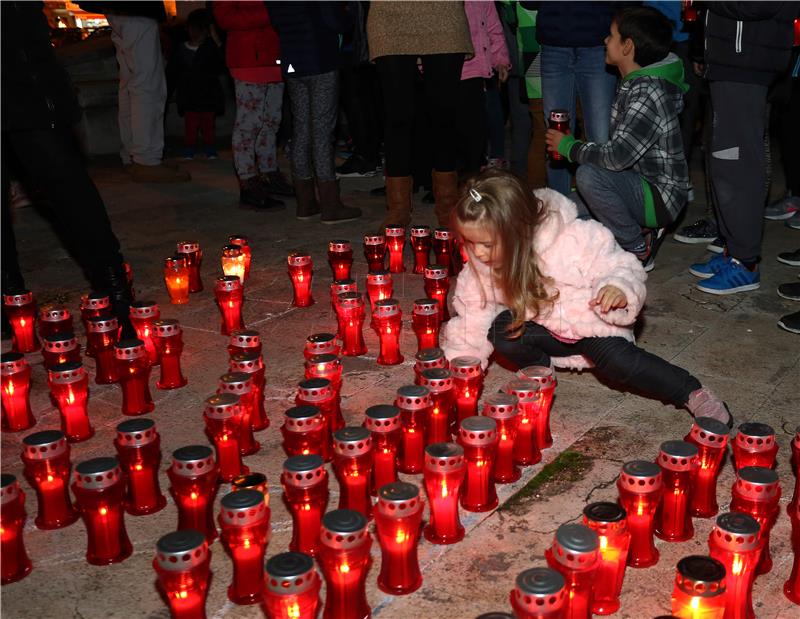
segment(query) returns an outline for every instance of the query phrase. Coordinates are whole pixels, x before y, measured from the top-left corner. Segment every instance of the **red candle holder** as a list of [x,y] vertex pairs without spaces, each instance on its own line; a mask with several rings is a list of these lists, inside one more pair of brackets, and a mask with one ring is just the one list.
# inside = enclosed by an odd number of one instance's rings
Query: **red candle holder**
[[338,280],[350,279],[351,268],[353,261],[353,250],[350,241],[346,240],[332,240],[329,242],[327,255],[332,274],[333,281]]
[[371,517],[372,507],[369,484],[373,466],[373,445],[370,431],[364,427],[357,426],[343,428],[334,433],[333,439],[334,455],[333,462],[333,469],[339,485],[339,501],[338,510],[353,510],[362,514],[368,519]]
[[447,267],[449,271],[449,275],[453,276],[457,274],[453,262],[454,240],[454,235],[452,231],[446,228],[436,228],[434,231],[432,247],[436,263]]
[[391,298],[393,294],[393,279],[391,273],[385,270],[371,271],[367,274],[366,281],[366,289],[370,304],[373,309],[378,301]]
[[248,280],[250,276],[252,256],[252,251],[247,237],[242,235],[231,235],[229,238],[229,244],[239,246],[244,258],[244,281]]
[[[99,292],[93,291],[85,295],[81,296],[81,306],[80,304],[81,319],[85,332],[89,332],[87,322],[89,318],[110,315],[111,311],[110,297],[105,292]],[[87,340],[86,356],[95,357],[95,352]]]
[[437,348],[439,344],[439,331],[440,327],[439,310],[439,303],[434,299],[422,298],[414,300],[412,319],[412,326],[417,340],[418,352],[430,348]]
[[709,557],[693,555],[682,559],[678,562],[675,583],[672,595],[672,614],[680,619],[723,619],[725,610],[726,588],[724,566],[718,561]]
[[239,428],[239,447],[241,455],[245,456],[254,454],[260,450],[260,444],[254,437],[252,420],[255,415],[255,407],[253,385],[253,378],[248,374],[241,372],[230,372],[220,376],[217,393],[231,393],[239,397],[239,405],[241,410]]
[[343,341],[342,352],[343,356],[359,356],[367,353],[367,349],[363,335],[363,325],[365,314],[365,304],[361,293],[351,292],[338,295],[338,332]]
[[591,617],[593,602],[594,584],[599,563],[599,539],[595,531],[581,524],[563,524],[557,529],[552,545],[544,552],[549,567],[559,572],[566,582],[567,594],[564,609],[564,617],[574,619]]
[[415,355],[415,363],[414,367],[415,379],[415,384],[421,384],[421,373],[429,369],[444,368],[448,368],[448,363],[443,350],[439,348],[428,348],[417,352]]
[[583,511],[583,524],[594,531],[598,535],[599,547],[598,567],[595,577],[593,601],[591,610],[593,614],[606,615],[615,613],[620,607],[620,595],[625,573],[626,564],[631,538],[627,525],[625,510],[615,503],[597,502],[586,506]]
[[178,256],[172,257],[165,258],[164,265],[163,276],[171,304],[185,304],[189,302],[190,272],[185,257]]
[[398,365],[405,359],[400,352],[400,334],[402,326],[402,313],[399,306],[399,302],[395,299],[384,299],[376,302],[373,306],[372,326],[379,338],[380,350],[377,360],[378,365]]
[[213,507],[218,488],[217,482],[220,470],[214,459],[214,452],[210,447],[202,445],[191,445],[174,450],[172,463],[166,474],[171,482],[170,491],[178,511],[178,530],[193,529],[202,533],[209,544],[218,537],[213,516]]
[[494,469],[494,482],[503,484],[510,483],[518,480],[521,476],[521,471],[514,461],[513,452],[519,421],[518,399],[515,395],[504,393],[495,393],[486,397],[483,406],[482,415],[493,419],[497,426],[498,441]]
[[87,531],[88,540],[86,558],[88,563],[94,565],[105,565],[122,562],[132,554],[132,545],[128,537],[124,521],[125,479],[117,459],[113,457],[99,457],[82,462],[76,465],[71,486],[76,499],[76,507],[80,513]]
[[725,567],[725,616],[731,619],[755,619],[752,603],[752,589],[756,574],[756,568],[761,552],[760,527],[757,521],[748,514],[734,512],[723,514],[717,517],[715,526],[710,533],[708,544],[710,556],[720,562]]
[[15,476],[3,473],[0,477],[0,550],[3,559],[0,565],[0,582],[4,585],[21,580],[33,569],[25,547],[23,533],[27,516],[24,505],[25,501],[25,496]]
[[261,341],[259,332],[254,330],[236,330],[231,333],[228,346],[228,352],[230,357],[240,354],[250,354],[252,353],[261,355],[263,352],[263,346]]
[[717,481],[726,451],[729,437],[729,429],[724,423],[707,417],[695,418],[690,433],[683,439],[698,446],[698,454],[700,465],[695,480],[691,503],[691,511],[693,517],[708,518],[715,516],[719,510],[716,498],[716,491]]
[[381,569],[377,580],[378,586],[382,591],[394,595],[405,595],[417,590],[422,585],[422,577],[419,567],[417,550],[421,527],[424,504],[419,488],[413,484],[402,482],[395,482],[379,488],[378,500],[375,510],[376,529],[382,557]]
[[134,301],[130,307],[130,321],[136,332],[136,337],[144,342],[147,352],[149,362],[153,365],[159,364],[159,356],[153,341],[154,323],[160,319],[160,308],[154,301]]
[[331,307],[335,315],[338,315],[338,295],[347,292],[357,292],[357,285],[354,279],[343,279],[333,281],[330,286],[331,303]]
[[403,259],[403,253],[405,245],[405,227],[398,225],[391,224],[386,226],[385,231],[386,244],[389,256],[389,273],[401,273],[406,271]]
[[89,391],[88,386],[88,377],[82,363],[63,363],[48,369],[48,382],[51,394],[57,405],[61,420],[61,429],[69,442],[80,442],[90,439],[94,434],[94,430],[90,422],[87,409]]
[[66,438],[61,431],[47,430],[31,434],[23,438],[23,449],[21,457],[24,465],[24,476],[36,492],[38,512],[34,522],[37,528],[46,530],[62,528],[71,525],[80,517],[73,507],[69,493],[68,484],[71,472],[70,451]]
[[494,418],[475,416],[466,418],[461,422],[458,440],[460,445],[464,448],[466,467],[466,483],[460,498],[461,505],[465,510],[473,512],[483,512],[493,510],[498,504],[494,478],[494,464],[496,456],[498,440],[497,424]]
[[734,466],[737,471],[743,467],[754,466],[774,468],[776,457],[779,447],[775,439],[775,432],[773,428],[766,424],[754,422],[746,422],[739,425],[737,434],[732,444]]
[[450,362],[450,368],[453,374],[455,395],[455,403],[457,416],[456,420],[459,425],[466,418],[478,415],[478,402],[483,389],[483,373],[480,360],[476,357],[468,356],[455,357]]
[[340,355],[340,344],[335,334],[329,333],[316,333],[311,335],[306,339],[304,351],[304,357],[307,361],[314,356],[326,354],[336,355]]
[[518,401],[519,418],[517,433],[514,444],[513,453],[514,462],[519,465],[524,466],[535,464],[541,461],[541,451],[536,430],[538,423],[539,404],[541,400],[539,383],[532,379],[514,379],[505,386],[506,392],[517,397]]
[[127,479],[127,490],[125,504],[125,511],[133,516],[146,515],[158,512],[166,505],[166,498],[161,491],[158,476],[161,463],[161,455],[160,436],[152,419],[139,418],[122,422],[116,426],[116,436],[114,444],[121,467]]
[[242,284],[244,284],[245,274],[245,255],[242,249],[239,245],[227,245],[222,247],[221,260],[221,267],[222,271],[225,276],[236,276]]
[[737,479],[733,486],[730,510],[749,514],[757,520],[760,526],[760,537],[763,543],[761,555],[755,573],[759,575],[768,573],[772,568],[772,562],[769,539],[771,530],[775,523],[779,512],[779,503],[781,492],[778,475],[774,470],[762,467],[745,467],[737,471]]
[[38,324],[39,335],[43,339],[51,335],[58,333],[74,333],[73,318],[68,308],[49,305],[44,305],[40,310]]
[[518,575],[515,582],[515,587],[510,594],[510,600],[514,615],[518,619],[563,619],[567,596],[566,582],[560,572],[546,567],[539,567],[525,570]]
[[180,360],[183,349],[182,329],[178,321],[173,319],[164,319],[153,322],[152,339],[160,361],[160,376],[156,384],[158,389],[173,389],[180,388],[186,385],[188,381],[182,373]]
[[[115,346],[119,340],[119,327],[117,318],[109,316],[91,317],[87,321],[87,347],[91,346],[94,351],[95,363],[95,384],[111,384],[119,382],[120,378],[116,360]],[[80,361],[79,348],[78,353],[71,361]],[[77,348],[77,340],[75,343]]]
[[541,449],[552,446],[553,442],[550,426],[550,416],[554,394],[557,384],[557,380],[553,368],[548,366],[529,366],[517,372],[519,377],[534,380],[540,385],[539,396],[539,412],[537,416],[536,429],[537,442]]
[[318,559],[326,584],[326,600],[323,615],[323,619],[368,619],[372,614],[366,598],[366,579],[372,562],[370,552],[372,541],[367,528],[367,520],[361,512],[345,509],[340,509],[329,512],[323,516]]
[[682,20],[689,23],[697,21],[698,17],[698,12],[696,7],[692,6],[693,4],[692,0],[684,0],[682,3]]
[[122,411],[123,415],[137,415],[152,412],[155,408],[149,388],[149,380],[151,367],[147,357],[146,349],[143,342],[137,339],[121,340],[115,346],[117,367],[123,394]]
[[795,432],[795,436],[791,444],[791,459],[790,457],[791,466],[795,479],[794,491],[790,503],[787,507],[787,511],[790,515],[795,513],[795,508],[800,502],[800,425]]
[[[63,332],[48,336],[43,339],[42,353],[43,361],[45,368],[49,368],[62,363],[73,362],[79,362],[82,360],[80,347],[76,334]],[[94,349],[96,345],[96,341],[90,341],[96,338],[89,336],[89,329],[93,327],[92,321],[96,320],[103,321],[112,320],[107,316],[103,317],[94,317],[86,322],[87,335],[87,355],[90,348]],[[98,355],[96,351],[92,355],[94,356]]]
[[414,253],[414,262],[413,273],[418,274],[423,274],[429,263],[430,252],[432,247],[431,227],[422,225],[411,227],[410,232],[410,240],[412,249]]
[[695,477],[699,468],[698,449],[694,444],[683,441],[667,441],[662,443],[656,462],[661,469],[664,490],[662,500],[656,511],[654,533],[658,538],[672,542],[691,540],[694,534],[690,506]]
[[403,435],[400,409],[392,405],[375,405],[367,408],[365,415],[364,426],[372,433],[373,445],[373,466],[370,486],[372,495],[376,497],[378,489],[398,480],[397,471],[397,465],[398,453]]
[[431,408],[427,427],[426,446],[435,443],[449,442],[451,438],[451,429],[454,417],[454,411],[455,393],[452,374],[450,370],[445,368],[432,368],[421,373],[419,384],[427,388],[430,392]]
[[249,469],[242,462],[239,440],[242,417],[239,396],[232,393],[220,393],[208,397],[205,401],[204,415],[206,435],[214,446],[219,467],[219,474],[222,481],[230,482],[242,475],[249,473]]
[[380,271],[385,268],[385,259],[387,251],[386,240],[384,235],[365,235],[363,241],[363,248],[365,259],[367,260],[369,272]]
[[0,355],[0,375],[2,379],[2,431],[7,432],[19,432],[33,427],[36,422],[31,410],[29,398],[31,379],[31,370],[30,366],[22,353],[8,352]]
[[280,429],[283,438],[282,447],[288,457],[315,454],[321,456],[325,462],[331,461],[330,444],[327,438],[327,425],[324,417],[319,407],[308,405],[303,405],[290,408],[284,413],[284,422]]
[[231,491],[246,490],[256,490],[262,493],[266,505],[269,506],[269,490],[266,476],[261,473],[248,473],[238,477],[231,482]]
[[467,469],[464,457],[464,449],[458,444],[447,442],[439,442],[428,446],[425,451],[424,483],[429,505],[430,515],[429,521],[423,532],[426,539],[435,544],[451,544],[459,542],[464,538],[465,530],[460,521],[458,507],[459,498]]
[[293,288],[293,294],[292,305],[296,307],[307,307],[314,304],[311,288],[313,273],[313,263],[309,253],[301,251],[295,251],[288,254],[288,272]]
[[230,335],[235,331],[241,330],[245,328],[242,315],[242,311],[244,302],[244,294],[243,287],[238,277],[234,276],[224,276],[216,279],[214,291],[216,303],[219,309],[221,316],[221,322],[220,333],[223,335]]
[[40,345],[36,333],[35,325],[37,312],[36,305],[32,292],[26,290],[16,293],[2,295],[6,314],[12,329],[12,352],[30,353],[39,350]]
[[317,407],[321,412],[325,421],[325,446],[327,456],[332,445],[332,437],[335,427],[338,423],[336,416],[336,400],[330,380],[321,378],[313,378],[298,382],[298,391],[294,401],[296,406],[308,405]]
[[252,377],[252,400],[253,405],[250,423],[253,431],[260,431],[269,427],[270,422],[265,409],[264,392],[266,383],[265,378],[265,367],[261,355],[257,353],[249,353],[232,356],[229,361],[229,368],[231,372],[242,372]]
[[655,523],[655,513],[663,494],[662,471],[656,464],[647,461],[635,460],[624,464],[617,485],[619,493],[618,503],[626,510],[628,526],[631,534],[631,542],[626,565],[636,568],[650,567],[658,562],[659,553],[654,544],[653,538]]
[[177,253],[185,258],[188,272],[189,290],[190,294],[203,291],[203,285],[200,272],[202,261],[202,251],[198,242],[192,241],[182,241],[177,243]]
[[417,474],[423,472],[424,458],[424,450],[428,423],[432,408],[429,389],[419,385],[407,385],[399,388],[396,393],[395,405],[400,409],[402,424],[402,437],[398,463],[398,467],[401,472],[408,474]]
[[284,463],[281,478],[283,489],[283,500],[292,517],[293,527],[292,538],[289,546],[290,550],[315,556],[318,550],[322,515],[325,511],[329,499],[328,476],[322,457],[316,454],[289,457]]
[[313,559],[304,553],[288,552],[273,556],[266,564],[266,585],[263,608],[268,619],[317,619],[321,580],[314,567]]
[[794,511],[790,513],[790,517],[792,530],[791,537],[792,549],[794,556],[792,569],[788,580],[784,583],[783,590],[786,597],[797,605],[800,605],[800,506],[796,502],[793,507]]
[[261,603],[264,589],[264,559],[270,535],[270,510],[262,493],[256,490],[238,490],[225,495],[221,501],[221,509],[218,520],[221,528],[221,541],[233,564],[233,579],[227,590],[228,599],[236,604],[243,605]]
[[344,427],[345,421],[341,411],[341,398],[342,376],[343,369],[340,358],[334,354],[320,354],[308,358],[305,363],[305,375],[307,379],[317,378],[321,378],[329,380],[331,384],[331,388],[334,394],[334,402],[333,407],[334,411],[331,418],[333,422],[331,430],[335,431]]
[[449,283],[448,268],[441,265],[432,265],[425,268],[424,273],[424,289],[427,296],[432,299],[438,301],[439,319],[440,324],[450,319],[447,300],[449,289]]
[[157,575],[157,588],[169,607],[170,615],[173,619],[206,619],[205,607],[210,574],[210,562],[211,552],[203,534],[195,530],[180,530],[163,536],[158,540],[153,565]]

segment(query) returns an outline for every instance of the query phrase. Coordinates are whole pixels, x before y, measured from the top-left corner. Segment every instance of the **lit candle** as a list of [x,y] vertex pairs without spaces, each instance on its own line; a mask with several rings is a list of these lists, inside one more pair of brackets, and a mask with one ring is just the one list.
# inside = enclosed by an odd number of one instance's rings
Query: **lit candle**
[[560,572],[546,567],[538,567],[525,570],[518,575],[515,582],[515,587],[510,594],[510,600],[516,619],[563,619],[563,612],[566,605],[567,595],[566,582]]
[[370,304],[374,309],[376,303],[381,300],[391,298],[393,294],[393,279],[391,273],[385,270],[371,271],[367,274],[366,281],[366,289]]
[[233,480],[231,484],[231,490],[235,491],[248,489],[257,490],[262,493],[266,505],[269,506],[270,502],[269,497],[269,489],[266,476],[262,473],[252,472],[240,476]]
[[335,354],[320,354],[308,358],[305,363],[305,376],[307,379],[316,378],[323,378],[329,380],[331,384],[331,388],[334,394],[333,411],[331,418],[332,422],[331,430],[335,431],[344,427],[345,421],[341,409],[341,400],[342,378],[343,369],[340,358]]
[[296,307],[307,307],[314,304],[311,288],[313,273],[313,265],[311,257],[307,252],[301,251],[293,251],[288,256],[288,272],[293,288],[293,296],[292,305]]
[[353,261],[353,251],[350,241],[346,240],[331,240],[328,246],[328,260],[332,275],[333,280],[337,280],[350,279],[350,273]]
[[[92,291],[86,295],[82,295],[80,309],[82,323],[84,327],[84,331],[88,333],[88,327],[87,322],[89,318],[107,315],[111,314],[110,303],[110,297],[105,292],[100,292]],[[91,357],[95,354],[89,342],[87,344],[86,355]]]
[[196,530],[187,529],[173,532],[163,536],[158,540],[153,565],[157,575],[157,588],[166,601],[173,619],[204,619],[210,572],[210,563],[211,553],[204,535]]
[[423,274],[429,263],[429,258],[432,245],[430,226],[411,226],[410,233],[410,238],[411,244],[414,254],[414,262],[413,273],[418,274]]
[[378,489],[397,480],[397,457],[403,434],[400,409],[396,406],[383,404],[368,407],[365,413],[364,426],[372,433],[373,443],[373,466],[370,486],[373,497],[377,494]]
[[683,441],[667,441],[662,443],[656,462],[662,470],[664,493],[655,515],[655,535],[661,539],[672,542],[689,540],[693,537],[694,531],[689,507],[693,490],[694,480],[699,468],[698,449],[694,444]]
[[165,285],[172,304],[186,304],[189,300],[189,284],[190,272],[187,266],[185,257],[179,256],[165,258],[163,274]]
[[30,366],[22,353],[7,352],[0,355],[0,375],[2,379],[2,431],[15,432],[23,431],[35,425],[36,421],[32,413],[29,397],[31,378],[31,370]]
[[453,245],[454,237],[452,231],[446,228],[436,228],[434,231],[433,243],[432,245],[436,263],[447,267],[450,276],[457,275],[453,265]]
[[385,268],[385,258],[387,251],[386,240],[384,235],[367,235],[364,238],[363,246],[365,259],[367,260],[369,272],[380,271]]
[[340,351],[340,344],[335,334],[329,333],[316,333],[309,336],[306,340],[304,350],[304,358],[307,360],[317,355],[328,354],[339,355]]
[[391,224],[386,226],[385,231],[385,235],[389,258],[389,271],[392,273],[401,273],[406,271],[403,259],[403,252],[405,245],[405,227],[398,225]]
[[343,428],[335,432],[333,438],[334,455],[333,462],[333,469],[339,485],[339,500],[338,509],[343,510],[353,510],[362,514],[369,519],[372,511],[369,483],[373,465],[373,446],[370,431],[364,427],[354,426]]
[[401,411],[402,427],[403,432],[398,467],[401,472],[408,474],[418,474],[423,472],[425,439],[432,406],[428,388],[418,385],[408,385],[401,387],[397,390],[395,404]]
[[690,433],[683,439],[698,446],[698,454],[700,466],[697,472],[691,500],[691,509],[693,517],[710,518],[717,514],[718,508],[716,497],[716,487],[721,465],[727,449],[729,434],[729,429],[725,424],[717,420],[705,417],[699,417],[694,420]]
[[338,296],[346,292],[357,292],[358,288],[355,280],[351,279],[334,280],[330,285],[331,307],[335,315],[338,316]]
[[800,502],[800,425],[795,429],[795,435],[791,443],[791,459],[790,457],[791,466],[795,479],[794,491],[790,503],[787,507],[787,513],[792,514],[795,512],[795,508]]
[[298,385],[298,390],[295,400],[296,406],[310,405],[319,408],[325,421],[325,455],[327,455],[332,445],[332,437],[334,428],[337,424],[336,418],[335,397],[333,393],[331,381],[327,379],[319,378],[314,378],[301,381]]
[[239,246],[244,258],[244,278],[243,282],[248,280],[250,276],[252,256],[252,250],[247,237],[242,235],[231,235],[229,238],[229,244]]
[[321,585],[321,580],[314,567],[313,559],[304,553],[288,552],[273,556],[266,562],[266,586],[263,606],[266,616],[271,619],[316,619]]
[[34,522],[38,529],[55,529],[69,526],[79,518],[78,512],[74,510],[69,493],[68,486],[71,471],[70,450],[66,438],[61,431],[48,430],[31,434],[23,438],[23,449],[21,457],[24,465],[24,476],[37,494],[37,515]]
[[64,307],[50,305],[46,305],[40,308],[38,326],[40,337],[43,339],[48,336],[64,332],[74,332],[73,319],[69,310]]
[[[62,332],[47,336],[43,340],[42,355],[45,368],[68,362],[78,362],[82,361],[79,342],[76,335],[71,332]],[[103,324],[110,320],[117,321],[107,316],[102,317],[93,317],[87,320],[86,324],[87,334],[87,355],[89,348],[93,350],[98,343],[91,330],[94,326],[94,321],[99,321]],[[93,356],[97,355],[96,351]]]
[[122,422],[116,426],[116,436],[114,444],[121,467],[127,478],[127,491],[125,505],[127,513],[138,516],[156,513],[166,505],[166,498],[161,491],[158,477],[161,464],[161,452],[160,437],[153,419],[139,418]]
[[154,322],[160,319],[160,308],[154,301],[134,301],[130,307],[130,321],[136,332],[136,337],[144,342],[150,364],[156,366],[159,362],[159,356],[153,341]]
[[284,415],[284,422],[280,429],[283,438],[282,447],[287,456],[308,455],[313,454],[320,455],[324,461],[331,461],[329,443],[326,438],[327,426],[324,416],[318,407],[310,405],[302,405],[289,408]]
[[549,567],[559,572],[564,578],[568,592],[563,616],[571,619],[590,618],[593,604],[593,587],[599,562],[599,537],[593,530],[581,524],[563,524],[557,530],[551,546],[544,552]]
[[693,555],[682,559],[678,562],[675,583],[672,595],[672,614],[681,619],[723,619],[725,608],[725,568],[720,562],[709,557]]
[[376,529],[382,557],[381,568],[378,578],[378,586],[382,591],[395,595],[405,595],[417,590],[422,585],[422,577],[419,567],[417,550],[421,527],[424,504],[419,488],[413,484],[402,482],[395,482],[379,488],[378,501],[375,510]]
[[506,392],[518,398],[519,421],[513,450],[514,462],[519,465],[524,466],[538,463],[541,459],[541,449],[536,431],[538,417],[540,397],[539,393],[540,387],[539,383],[531,379],[516,379],[509,382],[505,388]]
[[790,516],[792,530],[791,537],[792,550],[794,557],[792,569],[788,580],[784,583],[783,590],[786,597],[797,605],[800,605],[800,504],[796,503],[789,506],[792,510]]
[[777,453],[779,448],[775,438],[775,432],[773,428],[766,424],[754,422],[746,422],[739,425],[737,434],[732,444],[735,469],[738,470],[744,467],[751,466],[774,468]]
[[466,463],[464,459],[464,448],[457,444],[448,442],[439,442],[425,447],[424,483],[430,511],[430,519],[423,532],[426,539],[435,544],[452,544],[460,541],[464,538],[465,530],[460,521],[458,509],[459,499],[466,474]]
[[147,355],[144,343],[137,339],[119,341],[115,346],[117,368],[123,393],[122,410],[123,415],[137,415],[152,412],[155,408],[149,388],[149,380],[151,368]]
[[456,421],[459,425],[464,419],[478,414],[478,402],[483,389],[483,373],[480,360],[476,357],[468,356],[455,357],[450,362],[450,368],[453,374],[457,417]]
[[399,302],[395,299],[384,299],[376,302],[373,306],[373,315],[372,325],[379,338],[380,351],[377,360],[378,365],[398,365],[405,359],[400,352],[400,335],[402,324],[402,313],[399,306]]
[[497,425],[498,441],[494,472],[494,482],[503,484],[517,481],[521,475],[521,471],[514,461],[513,456],[514,443],[516,438],[519,419],[518,400],[515,395],[500,392],[488,395],[484,400],[482,415],[494,419]]
[[528,366],[518,371],[518,377],[534,380],[540,385],[539,396],[539,412],[537,418],[536,428],[537,442],[541,449],[552,446],[553,442],[550,426],[550,416],[554,394],[557,384],[557,380],[553,368],[548,366]]
[[61,419],[61,430],[70,442],[78,442],[90,439],[94,434],[94,430],[90,422],[87,409],[88,399],[88,376],[82,364],[78,363],[67,363],[56,365],[48,370],[48,382],[51,394],[57,405]]
[[697,9],[693,4],[693,0],[683,0],[682,5],[682,20],[689,23],[696,22],[698,17],[698,13]]
[[221,262],[221,267],[222,271],[225,276],[234,276],[239,278],[240,283],[244,284],[246,264],[245,263],[245,255],[239,245],[227,245],[222,247]]
[[216,453],[216,459],[219,465],[219,475],[222,480],[228,482],[232,481],[241,475],[250,471],[242,462],[239,440],[242,417],[239,395],[225,392],[213,395],[205,399],[204,416],[207,436],[214,446]]
[[6,316],[11,326],[12,332],[12,352],[30,353],[39,350],[39,342],[36,336],[35,324],[37,312],[36,305],[32,292],[24,290],[10,294],[3,294],[3,300]]
[[230,372],[220,376],[217,393],[231,393],[237,395],[240,399],[239,404],[241,411],[239,427],[239,445],[240,453],[245,456],[258,452],[260,448],[260,443],[256,441],[253,434],[252,419],[254,415],[255,403],[253,397],[253,380],[251,375],[241,372]]
[[427,434],[425,444],[429,445],[434,443],[449,442],[451,438],[451,427],[454,421],[454,413],[455,393],[452,374],[450,370],[445,368],[433,368],[422,372],[419,383],[430,391],[431,409],[428,421]]
[[624,464],[617,485],[619,493],[618,501],[627,513],[628,526],[631,534],[631,542],[627,562],[629,566],[636,568],[648,567],[657,564],[659,557],[659,553],[654,544],[653,537],[655,523],[654,516],[663,494],[662,471],[655,463],[635,459]]
[[338,317],[339,334],[343,341],[342,354],[346,356],[359,356],[367,353],[367,349],[363,335],[363,325],[365,314],[365,306],[363,296],[356,292],[339,294],[338,301]]
[[448,363],[443,350],[439,348],[428,348],[418,351],[415,355],[415,363],[414,367],[415,379],[415,384],[420,384],[421,380],[421,375],[425,370],[437,368],[448,368]]
[[440,265],[430,265],[424,269],[424,289],[427,296],[432,299],[438,301],[439,319],[440,324],[450,319],[447,300],[449,289],[449,284],[448,267]]
[[283,500],[292,517],[293,527],[292,537],[289,547],[291,551],[305,553],[315,557],[318,550],[321,520],[329,499],[328,478],[323,459],[318,455],[294,456],[284,461],[281,479],[283,490]]
[[592,614],[607,615],[617,612],[620,606],[619,598],[624,578],[631,536],[628,530],[625,510],[616,503],[598,502],[586,506],[583,511],[583,524],[593,530],[598,535],[599,545],[598,567],[595,577]]
[[180,361],[183,349],[182,330],[177,320],[170,319],[156,320],[153,325],[152,339],[160,361],[160,377],[155,385],[160,389],[173,389],[180,388],[186,385],[188,381],[182,373]]
[[417,340],[418,352],[430,348],[437,348],[439,344],[439,331],[440,327],[439,308],[439,303],[434,299],[424,298],[414,300],[412,319],[412,325]]
[[756,568],[762,548],[759,523],[751,516],[743,513],[734,512],[722,514],[717,518],[708,540],[710,556],[720,562],[725,567],[725,617],[732,619],[756,619],[752,604],[752,589],[756,575]]
[[464,419],[460,424],[458,442],[464,449],[465,459],[467,467],[465,485],[460,500],[461,505],[465,510],[473,512],[481,512],[493,510],[498,503],[494,479],[494,465],[498,441],[497,423],[494,419],[487,417],[474,416]]
[[216,303],[221,315],[221,322],[220,333],[223,335],[229,335],[235,331],[244,329],[244,324],[242,316],[242,312],[244,301],[244,294],[242,285],[238,277],[234,276],[224,276],[216,279],[214,290]]
[[25,496],[19,485],[17,478],[13,475],[3,473],[0,478],[0,550],[2,557],[0,564],[0,582],[4,585],[21,580],[30,573],[32,566],[25,547],[23,533],[27,516],[24,505],[25,501]]
[[779,513],[779,503],[781,492],[777,471],[762,467],[745,467],[737,470],[737,477],[732,489],[732,498],[730,506],[730,510],[749,514],[757,520],[760,526],[760,536],[763,546],[760,558],[755,573],[759,575],[768,573],[772,568],[772,562],[769,539],[771,530],[774,525]]
[[249,353],[262,354],[263,348],[259,332],[254,330],[246,330],[236,330],[231,333],[228,346],[228,352],[230,357],[239,354],[247,354]]
[[202,251],[198,242],[192,241],[182,241],[177,243],[177,253],[185,258],[188,271],[189,283],[189,293],[199,292],[203,290],[203,284],[201,278],[200,271],[202,260]]
[[252,377],[251,397],[253,405],[250,423],[253,431],[262,431],[269,427],[270,423],[265,407],[264,395],[265,385],[265,367],[261,354],[256,353],[236,354],[229,361],[229,368],[231,372],[242,372]]
[[[94,350],[95,362],[95,384],[111,384],[119,382],[119,372],[116,360],[115,346],[119,338],[119,327],[117,318],[109,316],[91,317],[87,321],[88,330],[87,335],[88,345]],[[71,361],[80,361],[80,355],[78,351],[77,358],[69,359]]]
[[177,449],[172,453],[173,459],[167,474],[171,483],[170,492],[178,511],[178,530],[193,529],[201,532],[209,543],[216,539],[217,533],[213,516],[213,507],[218,488],[219,468],[215,461],[213,449],[204,445],[192,445]]

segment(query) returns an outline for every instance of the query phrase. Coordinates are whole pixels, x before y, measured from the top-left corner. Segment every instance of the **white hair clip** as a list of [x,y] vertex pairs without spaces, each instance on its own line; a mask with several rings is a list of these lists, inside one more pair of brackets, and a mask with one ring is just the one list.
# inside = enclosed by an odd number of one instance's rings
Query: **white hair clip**
[[482,195],[475,189],[470,187],[469,192],[469,193],[471,197],[475,202],[480,202],[482,199]]

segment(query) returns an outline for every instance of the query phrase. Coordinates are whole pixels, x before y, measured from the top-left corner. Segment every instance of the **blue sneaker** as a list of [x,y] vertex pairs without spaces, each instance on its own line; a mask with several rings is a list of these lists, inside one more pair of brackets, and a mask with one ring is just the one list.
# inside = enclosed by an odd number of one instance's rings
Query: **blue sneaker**
[[707,279],[712,277],[720,271],[720,270],[730,259],[725,253],[714,255],[711,259],[704,263],[695,263],[690,266],[689,271],[692,275],[702,279]]
[[183,150],[182,156],[183,160],[189,161],[194,159],[195,155],[195,147],[186,146]]
[[713,276],[696,285],[697,289],[707,293],[719,295],[724,295],[753,290],[760,288],[760,274],[758,270],[752,271],[748,270],[742,263],[734,258],[730,258],[723,265]]
[[217,150],[212,146],[206,146],[205,149],[205,154],[207,158],[207,159],[212,160],[218,159],[219,156]]

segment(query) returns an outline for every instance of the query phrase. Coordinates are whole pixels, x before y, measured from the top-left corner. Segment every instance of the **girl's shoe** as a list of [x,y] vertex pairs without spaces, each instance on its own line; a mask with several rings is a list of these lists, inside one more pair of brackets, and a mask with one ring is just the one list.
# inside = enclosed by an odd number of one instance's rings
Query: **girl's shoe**
[[205,154],[207,158],[207,159],[212,160],[218,159],[219,156],[217,150],[212,146],[207,146],[205,149]]
[[187,146],[183,150],[182,156],[183,160],[185,160],[189,161],[194,159],[195,157],[195,149],[196,148]]

